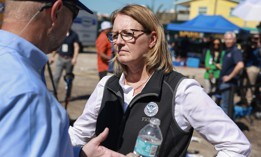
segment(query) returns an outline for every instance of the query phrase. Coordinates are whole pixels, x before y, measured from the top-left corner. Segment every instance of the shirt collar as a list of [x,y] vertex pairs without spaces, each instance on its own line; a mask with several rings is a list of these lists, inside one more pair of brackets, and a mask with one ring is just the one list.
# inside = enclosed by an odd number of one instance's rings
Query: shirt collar
[[125,77],[124,73],[122,73],[119,80],[119,84],[122,88],[125,94],[126,93],[127,93],[131,91],[132,90],[134,89],[130,86],[128,85],[125,85],[124,81],[125,83]]
[[[144,89],[142,91],[153,93],[158,93],[158,95],[161,89],[163,77],[164,75],[162,70],[155,70],[157,71],[153,72],[150,78],[146,84],[145,85]],[[119,84],[122,88],[125,93],[130,92],[133,88],[131,86],[125,85],[124,80],[125,82],[125,77],[124,73],[122,73],[119,80]]]
[[6,51],[2,51],[4,48],[13,49],[23,57],[27,58],[31,62],[34,69],[38,71],[41,71],[47,62],[48,60],[48,58],[46,54],[34,45],[28,41],[15,34],[2,30],[0,30],[0,54],[3,53],[7,52]]
[[122,73],[120,77],[119,82],[120,86],[124,86],[125,75]]
[[237,48],[236,45],[234,45],[231,47],[226,49],[227,52],[229,52]]

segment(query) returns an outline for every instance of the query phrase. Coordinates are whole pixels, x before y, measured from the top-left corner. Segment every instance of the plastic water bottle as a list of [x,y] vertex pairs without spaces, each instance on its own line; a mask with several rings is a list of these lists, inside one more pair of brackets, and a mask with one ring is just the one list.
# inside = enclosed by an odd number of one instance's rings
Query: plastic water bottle
[[150,123],[143,127],[140,131],[137,138],[134,150],[134,154],[135,154],[140,157],[157,157],[161,144],[163,139],[161,131],[159,127],[160,123],[160,120],[156,118],[151,118],[150,121]]

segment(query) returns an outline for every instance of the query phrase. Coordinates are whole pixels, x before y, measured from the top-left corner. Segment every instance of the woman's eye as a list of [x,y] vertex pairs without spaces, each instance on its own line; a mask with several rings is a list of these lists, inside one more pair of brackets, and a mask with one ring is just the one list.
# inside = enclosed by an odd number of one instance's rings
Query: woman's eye
[[118,38],[118,34],[112,34],[112,38],[115,39],[117,39]]
[[122,35],[126,37],[132,37],[133,33],[129,32],[124,32]]

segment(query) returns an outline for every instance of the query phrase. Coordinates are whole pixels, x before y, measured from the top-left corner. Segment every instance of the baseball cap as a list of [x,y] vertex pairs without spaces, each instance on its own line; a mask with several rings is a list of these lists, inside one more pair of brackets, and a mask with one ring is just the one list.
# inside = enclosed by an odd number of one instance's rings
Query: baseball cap
[[[61,0],[64,1],[70,2],[74,4],[78,7],[78,8],[86,11],[91,14],[93,14],[93,10],[92,12],[87,6],[87,0]],[[47,2],[54,2],[57,0],[13,0],[16,1],[32,1]]]
[[93,10],[92,12],[87,6],[87,0],[62,0],[65,1],[71,1],[75,3],[78,8],[79,6],[79,8],[88,12],[91,14],[93,14]]
[[112,28],[112,26],[111,22],[107,21],[103,21],[101,24],[101,28],[100,31],[107,29]]

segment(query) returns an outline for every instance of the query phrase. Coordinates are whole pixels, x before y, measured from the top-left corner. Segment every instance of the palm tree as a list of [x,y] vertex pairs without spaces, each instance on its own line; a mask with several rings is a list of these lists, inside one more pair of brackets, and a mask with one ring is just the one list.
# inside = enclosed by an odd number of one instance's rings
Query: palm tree
[[153,11],[154,14],[160,19],[166,11],[166,10],[161,11],[161,10],[164,5],[162,4],[159,5],[155,11],[154,7],[155,8],[154,4],[154,0],[152,0],[152,2],[151,6],[147,5],[147,9],[148,8]]

